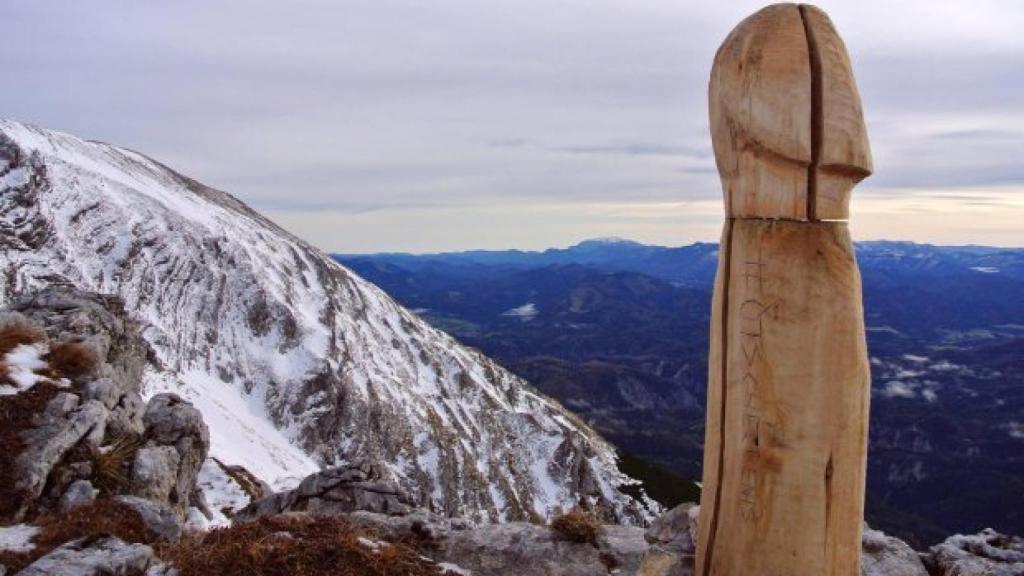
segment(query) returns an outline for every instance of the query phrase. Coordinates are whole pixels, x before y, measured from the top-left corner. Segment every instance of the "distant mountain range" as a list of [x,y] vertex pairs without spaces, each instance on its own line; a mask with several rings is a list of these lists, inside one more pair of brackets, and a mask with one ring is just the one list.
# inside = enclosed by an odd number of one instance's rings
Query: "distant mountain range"
[[[614,239],[602,239],[544,251],[480,251],[419,255],[401,254],[339,255],[335,257],[435,325],[491,355],[582,416],[626,452],[661,465],[686,478],[700,478],[710,294],[717,262],[717,244],[703,243],[671,248]],[[1024,525],[1024,249],[936,246],[906,242],[863,242],[855,246],[862,271],[873,378],[873,395],[869,468],[869,521],[916,543],[927,544],[950,532],[972,532],[988,526],[1019,534]]]

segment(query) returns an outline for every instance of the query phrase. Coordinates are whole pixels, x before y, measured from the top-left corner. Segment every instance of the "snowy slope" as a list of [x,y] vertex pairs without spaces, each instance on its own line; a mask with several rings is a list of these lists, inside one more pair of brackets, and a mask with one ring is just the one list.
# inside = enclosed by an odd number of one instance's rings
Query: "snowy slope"
[[628,480],[617,471],[613,450],[581,421],[487,358],[427,325],[376,288],[228,195],[201,185],[138,153],[0,119],[0,265],[4,273],[0,301],[54,282],[122,296],[128,308],[149,324],[143,333],[153,350],[146,393],[173,390],[197,404],[211,427],[212,453],[224,462],[243,465],[278,488],[286,486],[320,466],[358,460],[373,462],[433,510],[493,520],[545,517],[586,497],[598,502],[618,521],[635,521],[643,512],[617,488]]

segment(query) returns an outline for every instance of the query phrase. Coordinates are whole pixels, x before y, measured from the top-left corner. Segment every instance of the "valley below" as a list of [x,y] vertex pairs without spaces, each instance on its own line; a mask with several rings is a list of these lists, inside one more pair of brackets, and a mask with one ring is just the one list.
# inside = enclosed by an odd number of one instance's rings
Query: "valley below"
[[[438,327],[490,355],[574,411],[627,454],[626,463],[655,483],[648,489],[669,505],[694,497],[686,481],[668,482],[664,473],[699,481],[702,450],[710,295],[718,254],[714,243],[668,248],[606,238],[542,252],[482,251],[425,255],[394,254],[336,255],[339,260]],[[872,381],[867,521],[918,546],[931,544],[952,532],[967,532],[989,527],[1014,532],[1024,531],[1024,279],[1024,251],[978,247],[940,247],[910,243],[870,242],[856,246],[863,277]]]

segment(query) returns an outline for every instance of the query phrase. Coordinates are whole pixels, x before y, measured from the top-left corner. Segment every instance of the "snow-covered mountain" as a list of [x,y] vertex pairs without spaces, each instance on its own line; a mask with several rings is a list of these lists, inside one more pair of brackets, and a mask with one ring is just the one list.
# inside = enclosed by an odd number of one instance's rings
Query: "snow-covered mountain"
[[430,326],[367,282],[227,194],[204,186],[136,152],[0,119],[0,302],[55,282],[122,296],[128,309],[148,324],[143,335],[153,349],[145,383],[148,395],[170,389],[199,406],[211,429],[212,455],[224,462],[243,465],[280,489],[322,466],[360,461],[373,463],[421,502],[439,512],[491,520],[541,518],[589,497],[617,520],[629,523],[645,514],[638,503],[619,490],[631,481],[617,470],[613,449],[584,423],[491,360]]

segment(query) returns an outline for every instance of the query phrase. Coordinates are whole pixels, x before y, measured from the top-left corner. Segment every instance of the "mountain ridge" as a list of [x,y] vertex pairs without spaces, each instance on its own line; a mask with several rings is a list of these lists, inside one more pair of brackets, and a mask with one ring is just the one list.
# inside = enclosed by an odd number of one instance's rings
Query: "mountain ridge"
[[214,457],[244,465],[281,488],[322,466],[356,461],[374,463],[428,508],[447,514],[490,520],[545,518],[586,498],[617,522],[643,522],[647,512],[618,488],[633,482],[616,469],[614,449],[579,419],[494,362],[420,320],[381,291],[228,194],[209,188],[135,152],[9,121],[0,121],[0,240],[3,244],[1,302],[47,285],[62,284],[121,296],[130,310],[148,324],[142,334],[152,349],[145,392],[174,391],[194,402],[210,423]]

